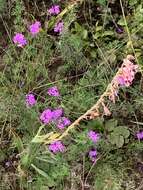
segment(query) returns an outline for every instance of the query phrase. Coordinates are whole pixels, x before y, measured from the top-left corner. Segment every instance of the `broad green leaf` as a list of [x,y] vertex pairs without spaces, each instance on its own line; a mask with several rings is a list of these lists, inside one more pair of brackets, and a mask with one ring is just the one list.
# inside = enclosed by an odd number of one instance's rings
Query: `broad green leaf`
[[124,144],[124,140],[123,136],[116,136],[116,143],[117,147],[121,148]]
[[110,143],[114,145],[115,143],[116,145],[116,135],[115,137],[114,133],[112,133],[109,135],[108,136]]
[[127,127],[123,126],[119,126],[114,129],[114,133],[117,134],[121,135],[125,138],[128,138],[130,134],[130,132]]
[[109,131],[113,131],[113,130],[117,125],[118,121],[117,123],[117,120],[113,119],[108,120],[105,124],[105,128]]

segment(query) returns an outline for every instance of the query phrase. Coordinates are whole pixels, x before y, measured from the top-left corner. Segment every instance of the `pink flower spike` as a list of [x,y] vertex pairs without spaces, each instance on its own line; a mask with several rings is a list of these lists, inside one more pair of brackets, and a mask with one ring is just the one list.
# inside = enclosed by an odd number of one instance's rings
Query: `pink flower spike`
[[27,41],[23,34],[19,33],[16,33],[14,37],[13,36],[13,40],[14,44],[15,44],[19,47],[22,47],[26,45],[27,43]]
[[123,77],[124,76],[119,76],[121,75],[117,76],[116,81],[117,79],[118,84],[122,86],[125,86],[125,81]]
[[38,21],[37,20],[34,24],[30,25],[29,29],[30,33],[34,36],[40,32],[41,27],[41,23]]
[[106,105],[102,102],[103,109],[104,111],[104,115],[109,116],[111,115],[111,113],[109,109],[108,110],[107,106],[104,106]]
[[64,27],[64,23],[62,22],[63,21],[59,22],[56,24],[54,28],[54,32],[59,33],[61,33],[62,32]]
[[49,88],[47,93],[51,96],[55,96],[56,97],[60,96],[59,90],[58,90],[57,86],[56,86]]
[[88,137],[92,142],[97,143],[99,141],[100,137],[99,133],[97,133],[91,130],[91,131],[88,132]]
[[54,142],[49,145],[49,150],[54,153],[63,152],[65,151],[65,147],[62,143],[61,141],[56,141]]
[[121,68],[119,69],[119,73],[115,78],[115,82],[117,82],[117,84],[121,86],[125,86],[127,87],[131,85],[134,79],[136,73],[138,69],[138,65],[134,65],[131,60],[134,59],[132,56],[127,56],[129,57],[123,60],[123,64]]
[[29,94],[27,94],[26,97],[26,103],[27,107],[31,107],[35,105],[36,104],[36,100],[34,95],[31,93]]
[[43,111],[40,117],[40,120],[45,124],[47,124],[51,122],[53,117],[52,111],[49,109],[47,109]]
[[60,6],[58,5],[54,5],[48,10],[49,14],[54,15],[58,15],[60,12]]

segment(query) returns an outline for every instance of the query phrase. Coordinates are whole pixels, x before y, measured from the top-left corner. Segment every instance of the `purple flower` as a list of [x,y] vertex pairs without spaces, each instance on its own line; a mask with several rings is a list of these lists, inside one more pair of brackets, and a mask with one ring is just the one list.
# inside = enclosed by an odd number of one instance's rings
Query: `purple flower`
[[57,23],[56,24],[54,28],[54,32],[59,33],[61,33],[62,32],[64,27],[64,23],[61,21]]
[[16,33],[14,37],[13,36],[13,41],[15,45],[16,43],[18,47],[22,47],[27,44],[27,40],[25,39],[24,35],[20,33]]
[[122,34],[124,32],[123,28],[119,27],[116,27],[116,32],[120,34]]
[[136,134],[136,135],[138,139],[139,140],[143,139],[143,131],[139,132]]
[[45,124],[47,124],[51,122],[53,117],[53,114],[51,110],[49,109],[47,109],[43,111],[40,117],[40,120]]
[[64,117],[62,117],[58,120],[57,125],[57,127],[60,129],[65,129],[63,128],[71,124],[71,122],[68,118]]
[[58,119],[62,116],[63,112],[63,109],[62,108],[59,108],[55,109],[53,112],[52,110],[52,114],[53,116],[52,115],[53,120],[57,120]]
[[57,86],[56,86],[49,88],[47,93],[51,96],[55,96],[56,97],[60,96],[59,90],[58,90]]
[[95,144],[100,138],[100,137],[99,133],[97,133],[91,130],[91,131],[88,132],[88,136],[90,140],[92,140]]
[[54,153],[63,152],[65,151],[65,147],[62,143],[61,141],[56,141],[54,142],[49,145],[49,150]]
[[30,93],[26,95],[26,103],[27,107],[31,107],[35,105],[36,104],[36,100],[34,95],[31,93]]
[[34,24],[30,25],[29,29],[31,34],[34,36],[35,34],[36,36],[37,32],[38,34],[41,28],[41,23],[38,21],[37,20]]
[[90,158],[92,162],[96,162],[97,155],[97,151],[95,150],[90,150],[89,153],[89,158]]
[[48,11],[51,15],[54,14],[52,15],[56,15],[60,13],[60,6],[59,5],[55,5],[51,7]]

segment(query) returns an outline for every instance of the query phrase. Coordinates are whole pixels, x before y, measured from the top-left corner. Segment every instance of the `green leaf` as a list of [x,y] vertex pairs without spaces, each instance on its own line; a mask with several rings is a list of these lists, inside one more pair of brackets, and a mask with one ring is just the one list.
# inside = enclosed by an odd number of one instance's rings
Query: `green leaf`
[[118,127],[114,129],[114,133],[117,134],[121,135],[125,138],[128,138],[130,134],[130,132],[127,127],[123,126],[118,126]]
[[103,6],[106,6],[106,2],[108,1],[104,0],[97,0],[97,4],[98,3]]
[[33,164],[30,165],[39,173],[39,174],[48,179],[49,179],[49,176],[42,170],[38,168]]
[[111,144],[114,144],[112,145],[116,144],[116,135],[115,137],[114,133],[110,133],[112,134],[108,135],[108,138]]
[[96,26],[96,32],[101,31],[103,27],[101,26]]
[[88,122],[88,126],[89,126],[94,129],[99,129],[97,130],[103,131],[104,130],[103,119],[99,118],[96,119]]
[[118,22],[117,24],[121,26],[125,26],[126,25],[124,19],[122,17]]
[[102,36],[102,37],[106,36],[110,36],[114,35],[114,32],[112,31],[105,31]]
[[23,143],[21,139],[18,135],[14,134],[13,137],[13,143],[17,148],[19,152],[22,152],[24,150]]
[[88,36],[88,31],[87,30],[83,30],[82,35],[83,35],[83,39],[86,39]]
[[118,123],[117,120],[113,119],[108,120],[105,124],[105,129],[106,127],[108,131],[113,131],[115,127],[116,127]]
[[115,139],[117,147],[121,148],[124,144],[124,137],[122,136],[116,136],[116,141]]
[[97,56],[97,52],[94,50],[93,49],[90,53],[90,54],[92,58],[96,58]]

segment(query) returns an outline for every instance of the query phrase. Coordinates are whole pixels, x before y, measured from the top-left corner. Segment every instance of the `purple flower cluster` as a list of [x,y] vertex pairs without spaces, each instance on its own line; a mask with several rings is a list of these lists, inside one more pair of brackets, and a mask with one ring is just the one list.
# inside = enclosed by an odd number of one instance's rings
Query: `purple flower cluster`
[[54,110],[53,111],[49,109],[44,110],[41,115],[40,118],[41,122],[45,124],[49,124],[50,122],[54,122],[57,126],[57,128],[62,129],[63,129],[67,126],[70,125],[71,121],[67,118],[66,117],[62,117],[63,113],[63,110],[60,108]]
[[[45,124],[49,124],[51,122],[55,124],[56,124],[57,128],[62,129],[64,129],[64,127],[70,125],[71,121],[68,118],[64,117],[63,116],[63,110],[62,108],[58,108],[54,110],[48,109],[46,109],[41,113],[40,118],[41,122]],[[64,152],[65,148],[61,141],[55,141],[49,145],[49,150],[54,153],[63,152]],[[27,107],[31,107],[36,104],[36,100],[34,95],[31,93],[30,93],[26,95],[26,103]],[[49,95],[54,96],[59,96],[60,94],[56,86],[55,87],[51,87],[48,91]]]
[[89,157],[92,162],[96,162],[97,156],[97,151],[95,150],[90,150],[89,153]]
[[64,25],[63,21],[61,21],[57,23],[56,24],[54,28],[54,32],[59,33],[61,33],[63,31]]
[[53,114],[52,118],[54,121],[58,120],[63,114],[63,109],[59,108],[55,109],[53,112],[52,110],[52,116]]
[[143,139],[143,131],[139,132],[136,134],[136,135],[138,139],[139,140]]
[[30,93],[26,95],[26,103],[27,107],[31,107],[35,105],[36,104],[36,100],[34,95],[31,93]]
[[40,117],[40,120],[45,124],[47,124],[51,122],[52,120],[53,115],[51,110],[49,109],[47,109],[43,111]]
[[[61,11],[60,10],[60,6],[58,5],[53,5],[49,10],[48,8],[48,13],[51,15],[58,15]],[[63,21],[59,21],[59,22],[55,24],[54,28],[54,32],[57,33],[61,34],[64,28],[64,24]]]
[[[13,40],[14,44],[15,44],[19,47],[22,47],[26,45],[27,43],[27,41],[25,37],[22,33],[16,33],[14,37],[13,36]],[[29,30],[32,35],[33,36],[35,36],[38,32],[39,34],[39,32],[41,28],[41,23],[38,21],[37,20],[34,24],[30,25]]]
[[27,40],[25,39],[24,35],[20,33],[16,33],[14,37],[13,36],[13,40],[14,44],[15,44],[19,47],[22,47],[26,45],[27,44]]
[[[16,33],[13,38],[13,40],[14,44],[15,44],[19,47],[24,47],[27,43],[27,41],[25,37],[22,33]],[[30,25],[29,27],[29,31],[32,36],[34,36],[38,34],[40,32],[41,28],[41,23],[38,21],[36,21],[36,22]],[[58,15],[60,12],[60,6],[58,5],[54,5],[48,10],[49,14],[54,15]],[[59,34],[63,31],[64,25],[63,21],[61,21],[57,23],[56,24],[54,28],[54,32],[56,33],[60,33]]]
[[57,97],[60,96],[59,90],[58,90],[57,86],[52,86],[54,87],[49,88],[47,94],[48,92],[48,95]]
[[41,27],[41,23],[38,21],[36,21],[36,22],[31,25],[30,25],[29,29],[30,33],[34,36],[38,33],[40,32]]
[[65,147],[62,143],[61,141],[56,141],[54,142],[49,145],[49,150],[54,153],[63,152],[65,151]]
[[60,6],[58,5],[53,5],[48,11],[49,14],[54,15],[58,15],[60,12]]
[[61,117],[57,122],[57,126],[59,129],[63,129],[67,126],[71,124],[71,122],[68,118],[64,117]]
[[53,121],[55,122],[62,116],[63,112],[64,111],[60,108],[57,109],[53,111],[49,109],[44,110],[41,115],[40,118],[40,120],[43,122],[41,123],[48,124]]
[[[100,134],[95,132],[95,131],[92,130],[88,132],[88,137],[93,143],[97,143],[98,142],[100,138]],[[97,152],[94,148],[94,150],[90,150],[89,153],[89,157],[92,162],[96,162],[97,156]]]
[[92,139],[92,142],[96,143],[100,138],[100,137],[99,133],[97,133],[91,130],[91,131],[88,132],[88,137],[91,141]]

